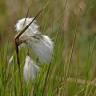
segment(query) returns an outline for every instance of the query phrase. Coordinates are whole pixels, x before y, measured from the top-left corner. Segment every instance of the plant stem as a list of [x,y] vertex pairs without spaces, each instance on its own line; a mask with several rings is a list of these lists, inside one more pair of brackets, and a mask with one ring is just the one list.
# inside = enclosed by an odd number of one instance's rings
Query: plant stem
[[21,77],[20,62],[19,57],[19,52],[18,45],[19,39],[17,39],[19,38],[15,39],[15,45],[16,55],[18,67],[18,72],[20,83],[20,96],[23,96],[23,90]]
[[43,91],[42,92],[42,96],[46,96],[45,95],[46,91],[45,93],[46,89],[46,85],[48,80],[48,76],[50,71],[51,63],[50,63],[47,70],[46,76],[44,82]]

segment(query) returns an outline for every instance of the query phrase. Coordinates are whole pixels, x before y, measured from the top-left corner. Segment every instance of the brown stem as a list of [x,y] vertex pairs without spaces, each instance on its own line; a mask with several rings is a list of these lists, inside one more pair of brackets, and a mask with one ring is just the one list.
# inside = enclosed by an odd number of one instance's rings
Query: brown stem
[[15,43],[16,55],[18,67],[18,71],[20,83],[20,96],[23,96],[23,90],[21,77],[20,62],[19,57],[19,47],[18,49],[19,43],[19,39],[17,39],[19,38],[15,39]]
[[[40,10],[30,23],[19,33],[15,36],[15,44],[16,54],[18,67],[19,73],[18,71],[20,80],[21,88],[21,93],[20,91],[21,95],[19,96],[23,96],[23,90],[22,86],[21,75],[20,66],[19,53],[19,49],[18,48],[19,44],[23,43],[20,41],[19,42],[19,37],[24,33],[33,22],[40,14],[43,10],[45,7],[46,9],[46,5],[44,8]],[[26,16],[27,17],[29,10],[29,8]],[[24,24],[26,22],[26,18],[25,20]]]

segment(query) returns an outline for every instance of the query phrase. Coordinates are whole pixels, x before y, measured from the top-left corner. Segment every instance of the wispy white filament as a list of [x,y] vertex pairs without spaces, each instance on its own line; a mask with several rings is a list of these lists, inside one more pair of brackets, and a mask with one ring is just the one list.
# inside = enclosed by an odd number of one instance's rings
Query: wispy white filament
[[[51,39],[47,36],[46,35],[42,35],[40,31],[39,33],[38,24],[37,26],[36,21],[35,21],[30,25],[32,26],[28,26],[30,27],[21,35],[19,40],[25,41],[25,42],[34,52],[38,57],[40,61],[46,63],[50,63],[52,57],[53,51],[53,43]],[[16,28],[17,32],[21,32],[19,31],[23,30],[24,27],[30,23],[33,19],[34,18],[25,18],[27,19],[24,18],[20,20],[19,20],[17,24],[16,23]]]
[[39,66],[37,66],[33,60],[28,56],[26,56],[24,68],[23,72],[25,81],[27,81],[35,79],[40,69]]

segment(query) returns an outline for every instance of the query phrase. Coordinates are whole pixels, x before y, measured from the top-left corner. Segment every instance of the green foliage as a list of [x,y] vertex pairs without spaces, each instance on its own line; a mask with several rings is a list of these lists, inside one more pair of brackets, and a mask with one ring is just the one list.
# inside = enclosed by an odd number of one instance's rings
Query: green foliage
[[[23,68],[25,60],[25,57],[27,53],[27,49],[25,48],[20,50],[19,56],[20,58],[20,63],[21,77],[23,92],[20,89],[21,84],[20,83],[20,79],[18,71],[18,65],[17,65],[15,49],[11,43],[9,41],[4,43],[2,47],[0,45],[0,96],[19,96],[23,93],[23,95],[24,96],[96,96],[96,85],[95,81],[96,75],[96,65],[95,61],[96,55],[96,37],[94,32],[93,27],[96,27],[95,24],[94,20],[96,12],[93,11],[96,9],[96,0],[88,0],[84,1],[84,4],[86,4],[86,7],[84,11],[80,16],[76,15],[74,11],[74,7],[71,8],[68,23],[68,29],[66,32],[64,28],[65,20],[64,22],[64,17],[67,13],[65,12],[66,6],[66,0],[56,0],[57,1],[52,0],[48,0],[48,4],[47,6],[38,20],[39,21],[40,29],[41,32],[48,35],[53,39],[54,43],[54,53],[51,64],[48,65],[44,64],[40,65],[41,69],[39,74],[36,80],[26,83],[23,78]],[[42,8],[46,4],[46,0],[36,0],[36,2],[34,2],[35,6],[37,2],[38,8],[34,6],[30,9],[30,13],[32,11],[33,14],[37,13],[36,9]],[[13,55],[14,55],[14,59],[11,64],[8,64],[9,58]],[[0,13],[4,14],[6,13],[5,11],[5,7],[1,5],[2,12]],[[22,12],[23,16],[20,15],[22,18],[26,12],[21,9],[18,13]],[[69,2],[67,5],[72,3],[74,5],[70,0],[69,1],[67,0]],[[81,1],[79,0],[74,0],[74,2]],[[75,9],[79,8],[75,5]],[[22,6],[24,6],[23,3],[21,0]],[[6,36],[8,40],[10,38]],[[91,28],[90,26],[91,23]]]

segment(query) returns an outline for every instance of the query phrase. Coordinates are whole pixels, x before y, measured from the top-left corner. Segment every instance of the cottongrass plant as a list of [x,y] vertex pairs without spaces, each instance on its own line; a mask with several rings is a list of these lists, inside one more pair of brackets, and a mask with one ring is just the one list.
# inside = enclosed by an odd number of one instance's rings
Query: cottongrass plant
[[[21,19],[16,23],[15,28],[16,26],[17,35],[15,37],[16,54],[17,58],[18,68],[19,72],[18,70],[20,76],[19,76],[21,87],[21,95],[23,95],[22,79],[21,78],[20,62],[19,55],[19,49],[22,47],[23,47],[27,46],[28,50],[28,54],[29,52],[29,48],[32,49],[32,50],[36,55],[39,59],[40,62],[43,63],[49,64],[51,61],[51,60],[53,53],[53,42],[48,36],[41,34],[40,30],[39,32],[39,27],[36,23],[36,20],[35,20],[41,12],[42,10],[33,18],[25,18]],[[37,73],[39,72],[39,68],[29,56],[26,56],[24,68],[23,70],[24,80],[27,81],[35,79],[38,74]],[[23,45],[24,46],[19,47],[22,43]]]
[[[39,32],[39,27],[36,23],[36,19],[35,21],[36,17],[40,14],[40,12],[33,18],[25,18],[18,20],[18,21],[15,26],[16,27],[16,31],[18,32],[15,38],[16,51],[17,57],[17,62],[19,66],[18,65],[19,69],[19,73],[21,74],[20,69],[19,51],[20,48],[18,47],[22,44],[26,44],[21,47],[24,47],[26,45],[28,48],[28,52],[30,47],[30,49],[34,50],[33,51],[42,63],[44,63],[49,64],[51,61],[52,56],[53,52],[53,42],[48,36],[41,34],[40,30]],[[26,56],[24,68],[23,72],[25,81],[27,81],[31,79],[32,80],[36,77],[38,72],[39,68],[29,56]],[[20,78],[20,83],[21,81],[21,76]],[[21,86],[22,88],[22,83]]]
[[[32,49],[33,51],[37,56],[42,63],[44,63],[49,64],[51,61],[52,56],[53,52],[53,42],[48,36],[40,34],[42,33],[38,31],[40,30],[38,29],[39,27],[36,23],[36,19],[26,30],[19,38],[19,45],[23,43],[26,44],[21,47],[24,47],[26,45],[27,47]],[[38,72],[39,68],[33,61],[29,56],[26,56],[26,58],[24,68],[24,77],[25,81],[31,80],[30,79],[31,77],[32,81],[36,76]],[[21,19],[17,22],[15,28],[16,26],[16,30],[17,32],[21,32],[24,28],[25,27],[34,19],[32,18],[25,18]]]
[[[36,23],[36,19],[28,28],[20,37],[19,39],[19,43],[20,42],[24,43],[28,46],[26,47],[30,47],[38,57],[40,61],[46,63],[50,63],[52,57],[53,51],[53,43],[51,39],[47,36],[46,35],[42,35],[40,31],[39,33],[39,27]],[[25,18],[21,19],[17,22],[16,27],[16,31],[19,32],[33,20],[33,18]]]

